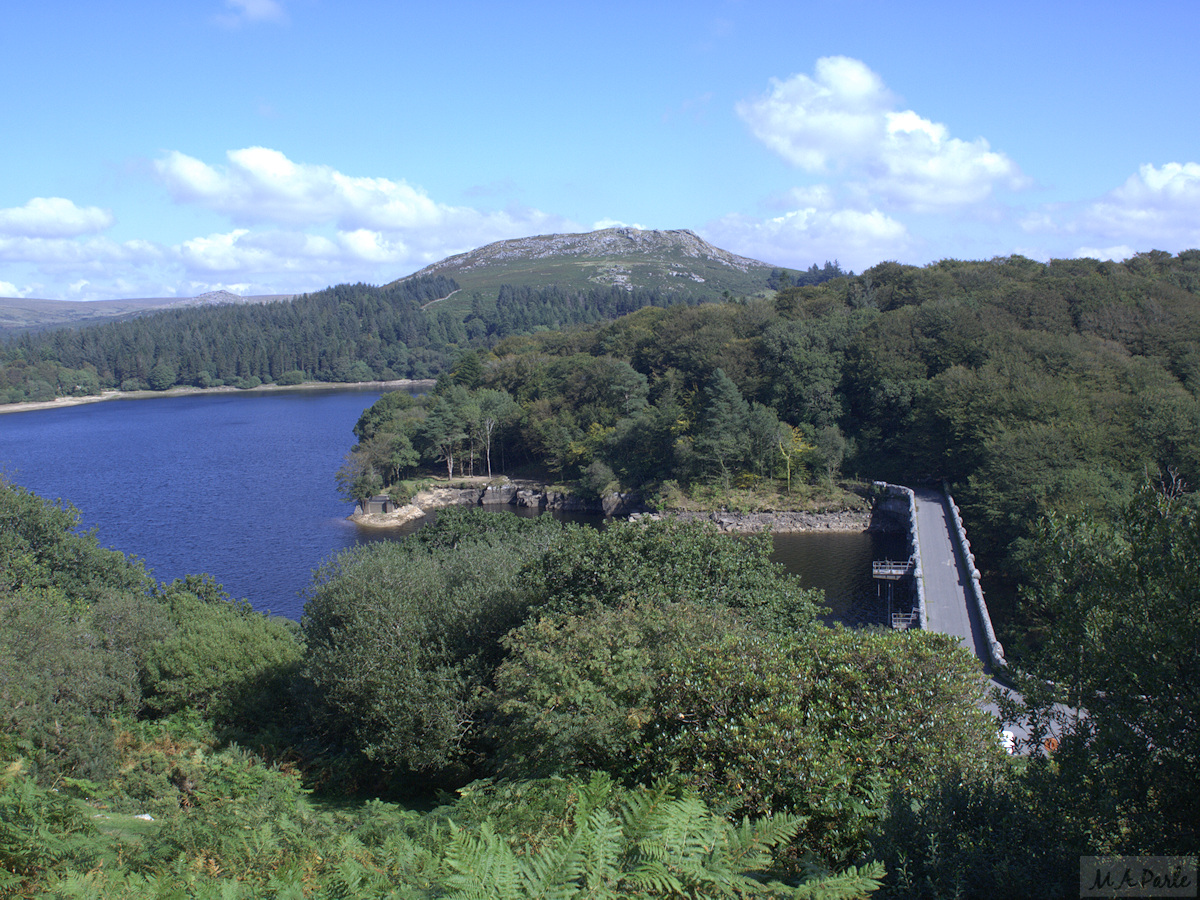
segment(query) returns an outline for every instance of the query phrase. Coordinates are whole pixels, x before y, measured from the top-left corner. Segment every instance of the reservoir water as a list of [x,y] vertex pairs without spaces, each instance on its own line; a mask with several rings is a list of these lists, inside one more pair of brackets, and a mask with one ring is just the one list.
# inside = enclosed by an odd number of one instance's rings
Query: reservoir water
[[[362,411],[379,397],[378,390],[336,390],[206,394],[134,400],[114,400],[71,407],[0,415],[0,474],[45,498],[66,500],[80,511],[82,527],[94,528],[101,544],[140,558],[160,582],[200,572],[211,574],[233,597],[249,599],[257,609],[299,619],[313,570],[332,554],[362,542],[403,536],[360,529],[346,519],[352,508],[337,495],[334,474],[353,442],[352,427]],[[870,574],[871,559],[905,554],[903,539],[873,535],[826,533],[775,536],[775,558],[810,586],[824,590],[834,618],[853,624],[882,618]]]

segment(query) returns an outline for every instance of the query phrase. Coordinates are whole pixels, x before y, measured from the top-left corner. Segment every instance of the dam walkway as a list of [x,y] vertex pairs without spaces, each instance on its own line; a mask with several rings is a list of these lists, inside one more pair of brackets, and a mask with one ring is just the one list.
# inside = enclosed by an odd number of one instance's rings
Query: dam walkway
[[[1006,668],[1002,647],[996,639],[984,599],[979,575],[960,514],[948,492],[928,487],[912,489],[887,485],[888,493],[894,498],[905,497],[908,513],[916,603],[913,618],[922,629],[950,635],[979,659],[990,690],[982,708],[995,715],[1000,732],[1010,737],[1020,752],[1041,752],[1030,744],[1034,730],[1026,715],[1006,716],[997,701],[1000,695],[1015,702],[1018,710],[1024,705],[1021,696],[996,677]],[[1061,724],[1076,714],[1061,705],[1055,705],[1051,735],[1060,734]],[[890,577],[886,570],[876,574],[879,579]]]
[[991,674],[994,666],[989,640],[980,609],[973,595],[972,575],[958,546],[954,518],[949,499],[939,490],[918,487],[914,492],[924,588],[926,630],[947,634],[958,638],[962,644],[979,658],[986,673]]

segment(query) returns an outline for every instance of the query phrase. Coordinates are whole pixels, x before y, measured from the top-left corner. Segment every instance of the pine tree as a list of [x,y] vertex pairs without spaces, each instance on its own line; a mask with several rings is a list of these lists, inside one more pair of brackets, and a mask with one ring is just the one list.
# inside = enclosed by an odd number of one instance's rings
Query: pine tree
[[695,450],[708,472],[719,477],[727,488],[733,472],[744,459],[749,449],[747,428],[751,409],[736,385],[719,367],[713,374],[706,388],[706,399],[700,431],[695,441]]

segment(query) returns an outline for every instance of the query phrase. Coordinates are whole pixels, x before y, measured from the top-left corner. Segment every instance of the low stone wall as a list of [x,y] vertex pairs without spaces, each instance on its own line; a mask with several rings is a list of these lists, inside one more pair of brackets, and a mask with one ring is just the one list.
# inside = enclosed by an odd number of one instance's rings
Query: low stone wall
[[981,583],[981,576],[976,566],[961,514],[950,493],[948,484],[943,483],[943,489],[951,511],[955,526],[955,533],[959,551],[967,568],[971,581],[970,590],[980,616],[989,650],[990,663],[994,669],[1007,668],[1002,646],[996,638],[983,594]]
[[916,595],[915,607],[918,615],[918,625],[923,630],[927,630],[928,624],[917,518],[915,496],[914,492],[906,487],[875,481],[874,486],[881,491],[882,497],[879,503],[889,505],[907,519],[907,532],[910,538],[910,555],[914,563],[914,587]]

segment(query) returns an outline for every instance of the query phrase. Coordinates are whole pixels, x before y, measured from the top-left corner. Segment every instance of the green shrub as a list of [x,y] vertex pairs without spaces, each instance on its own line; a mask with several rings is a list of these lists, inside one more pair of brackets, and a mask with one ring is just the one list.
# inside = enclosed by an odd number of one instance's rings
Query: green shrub
[[280,690],[277,680],[290,678],[301,661],[301,647],[283,620],[265,616],[253,610],[245,601],[233,603],[220,587],[207,577],[190,576],[163,587],[160,599],[168,611],[174,627],[170,635],[155,643],[147,655],[142,676],[146,708],[160,715],[191,708],[225,721],[264,706],[264,700]]
[[977,708],[983,687],[975,660],[942,635],[865,633],[815,627],[790,638],[762,633],[717,608],[638,600],[614,609],[600,607],[582,615],[548,614],[532,619],[505,639],[510,655],[496,675],[496,701],[500,714],[492,733],[505,772],[514,775],[568,773],[579,767],[601,767],[631,784],[676,775],[712,802],[762,817],[784,812],[805,816],[801,844],[837,866],[857,858],[892,788],[920,797],[959,773],[985,774],[1001,763],[992,720]]
[[107,650],[102,636],[89,626],[87,611],[75,614],[64,608],[64,602],[46,592],[26,591],[21,594],[0,599],[0,728],[13,735],[38,778],[48,782],[65,775],[102,779],[110,772],[115,759],[110,718],[116,715],[135,713],[140,705],[136,660]]
[[291,386],[300,384],[306,381],[306,376],[304,372],[300,370],[289,370],[276,378],[276,384],[283,386]]
[[657,687],[664,673],[682,658],[720,643],[726,635],[746,635],[745,627],[727,611],[701,607],[689,603],[648,601],[630,597],[617,608],[601,607],[584,616],[553,613],[535,616],[503,639],[509,656],[496,673],[495,701],[500,717],[491,725],[502,771],[513,778],[597,768],[632,781],[644,774],[640,769],[645,728],[655,717]]
[[821,594],[803,589],[799,581],[769,559],[773,547],[769,536],[762,534],[733,539],[709,525],[664,520],[650,523],[615,521],[602,530],[575,527],[564,530],[563,539],[530,569],[548,609],[570,613],[585,612],[597,605],[616,606],[627,596],[671,602],[682,601],[740,611],[745,618],[768,630],[790,631],[813,621]]
[[319,733],[372,759],[376,778],[404,772],[421,772],[461,783],[479,763],[479,727],[484,708],[483,688],[501,655],[500,638],[524,619],[529,603],[529,589],[521,567],[554,537],[556,525],[475,511],[461,513],[445,511],[435,526],[419,531],[416,541],[365,545],[344,552],[317,571],[303,620],[306,648],[304,674],[314,691],[314,720]]

